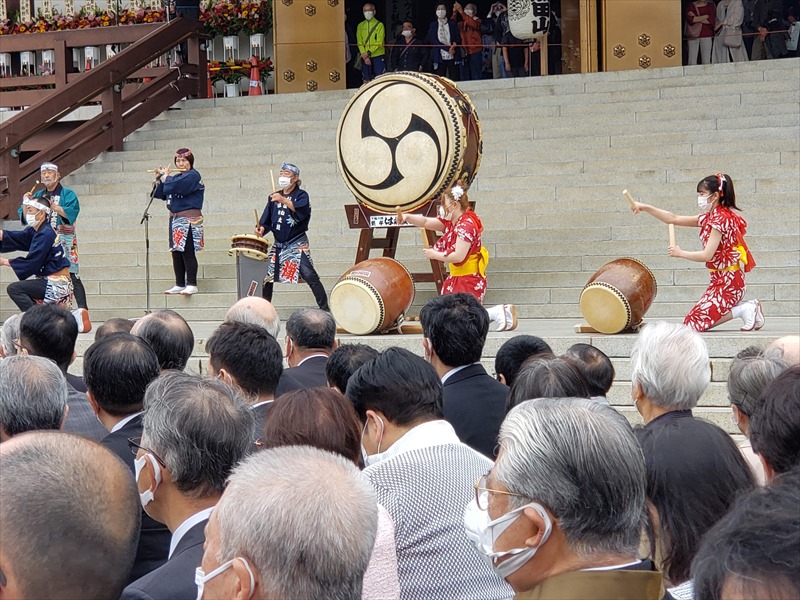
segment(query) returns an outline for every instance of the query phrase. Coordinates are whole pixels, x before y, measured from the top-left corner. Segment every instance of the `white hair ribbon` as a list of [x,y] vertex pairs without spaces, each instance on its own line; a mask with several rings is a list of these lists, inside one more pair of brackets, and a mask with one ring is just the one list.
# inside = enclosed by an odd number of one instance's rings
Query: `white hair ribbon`
[[27,198],[23,200],[23,205],[32,207],[41,210],[45,211],[45,213],[49,215],[51,213],[51,209],[43,204],[40,203],[35,200],[27,199]]
[[464,189],[459,185],[455,185],[451,190],[451,196],[457,201],[465,194]]

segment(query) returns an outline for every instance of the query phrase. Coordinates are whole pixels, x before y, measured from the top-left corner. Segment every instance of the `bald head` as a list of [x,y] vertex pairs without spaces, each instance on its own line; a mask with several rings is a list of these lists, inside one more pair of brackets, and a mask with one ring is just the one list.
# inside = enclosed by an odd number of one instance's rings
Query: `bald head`
[[242,298],[238,301],[226,312],[224,322],[236,322],[260,326],[267,330],[273,337],[277,339],[280,328],[280,320],[276,310],[272,304],[264,298],[250,296]]
[[81,437],[57,432],[33,432],[16,436],[0,446],[0,564],[7,581],[3,591],[11,597],[28,598],[74,598],[118,599],[133,565],[137,544],[141,510],[135,487],[128,468],[109,450]]
[[783,353],[782,359],[791,365],[800,364],[800,336],[796,335],[789,335],[777,339],[770,344],[767,349],[776,348],[782,349]]
[[155,352],[158,357],[161,370],[184,370],[194,347],[194,338],[192,330],[182,316],[173,310],[166,309],[151,313],[136,322],[131,330],[131,334],[135,335],[145,340]]

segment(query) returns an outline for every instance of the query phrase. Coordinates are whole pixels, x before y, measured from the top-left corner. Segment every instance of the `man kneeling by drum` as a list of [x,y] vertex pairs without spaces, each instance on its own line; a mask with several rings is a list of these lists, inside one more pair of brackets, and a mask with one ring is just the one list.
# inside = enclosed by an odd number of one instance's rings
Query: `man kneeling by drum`
[[329,311],[327,295],[312,262],[307,234],[311,216],[311,207],[308,194],[305,190],[300,189],[299,168],[293,164],[283,163],[280,170],[278,182],[280,190],[271,194],[256,229],[256,234],[262,236],[271,231],[274,236],[274,243],[270,248],[267,258],[268,266],[267,275],[264,281],[262,295],[268,302],[272,300],[274,282],[297,284],[301,276],[308,284],[320,309]]
[[[437,219],[415,214],[401,214],[400,220],[421,228],[443,232],[433,248],[425,248],[424,253],[429,260],[437,260],[449,265],[449,275],[443,283],[442,294],[463,292],[473,295],[482,303],[487,289],[486,270],[489,257],[488,252],[481,242],[482,223],[470,206],[466,192],[460,182],[441,195]],[[507,331],[515,329],[518,323],[516,307],[512,304],[500,304],[487,309],[490,318],[496,325],[496,331]]]

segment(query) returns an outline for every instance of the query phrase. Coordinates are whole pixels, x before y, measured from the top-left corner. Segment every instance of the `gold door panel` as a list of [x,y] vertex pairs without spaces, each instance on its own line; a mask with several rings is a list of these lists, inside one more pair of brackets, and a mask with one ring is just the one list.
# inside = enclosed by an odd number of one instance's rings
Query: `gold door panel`
[[681,46],[681,2],[677,0],[602,0],[602,9],[603,71],[612,71],[677,66],[682,65]]
[[275,44],[340,41],[344,44],[345,35],[344,28],[344,0],[274,0],[274,34]]
[[338,42],[307,44],[276,44],[276,66],[275,70],[276,92],[281,93],[332,90],[338,90],[345,89],[346,82],[345,65],[345,48],[343,40]]

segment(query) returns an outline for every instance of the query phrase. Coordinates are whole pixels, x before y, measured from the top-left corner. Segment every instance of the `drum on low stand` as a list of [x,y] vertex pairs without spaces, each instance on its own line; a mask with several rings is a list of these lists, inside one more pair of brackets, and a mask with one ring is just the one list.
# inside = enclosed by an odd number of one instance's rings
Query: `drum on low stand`
[[655,278],[649,268],[634,258],[621,258],[605,264],[589,279],[580,296],[580,309],[588,324],[600,333],[613,334],[637,328],[658,293]]
[[265,239],[251,234],[239,234],[231,237],[231,249],[227,252],[236,259],[237,293],[238,299],[248,296],[261,296],[264,280],[267,270],[267,259],[269,247],[269,242]]
[[330,293],[330,308],[335,321],[345,330],[356,335],[365,335],[384,332],[400,323],[413,302],[415,292],[413,279],[407,269],[398,261],[384,256],[365,260],[350,268],[342,275]]

